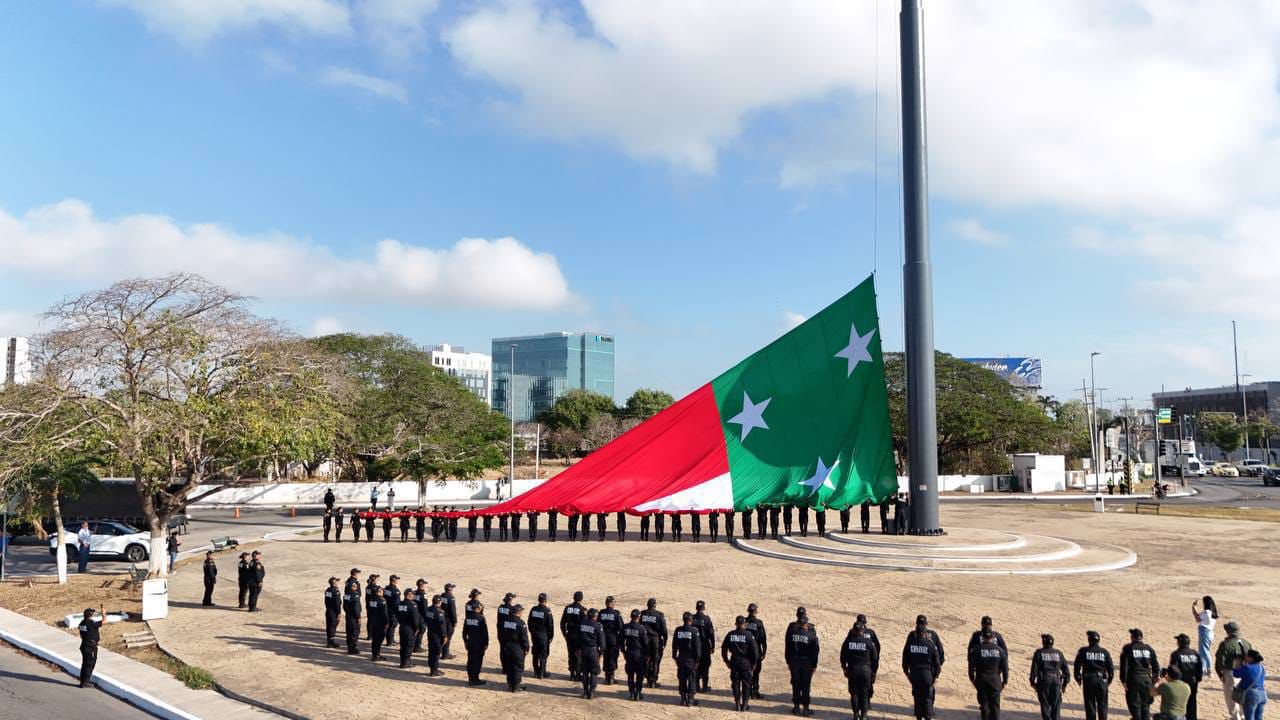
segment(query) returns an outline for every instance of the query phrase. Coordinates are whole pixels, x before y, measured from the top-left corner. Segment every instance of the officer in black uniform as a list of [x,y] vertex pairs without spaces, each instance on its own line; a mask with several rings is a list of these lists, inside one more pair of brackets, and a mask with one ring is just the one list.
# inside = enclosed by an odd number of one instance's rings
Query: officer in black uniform
[[499,641],[501,645],[502,660],[509,690],[513,693],[525,689],[521,683],[525,665],[525,660],[530,648],[529,636],[523,617],[523,606],[517,604],[512,607],[509,616],[501,622]]
[[985,631],[990,630],[996,644],[1002,648],[1007,652],[1008,649],[1004,639],[1001,634],[993,629],[993,624],[991,616],[982,616],[980,623],[981,627],[973,632],[968,644],[968,649],[970,651],[981,643],[982,636]]
[[472,588],[469,593],[467,602],[464,606],[464,612],[471,612],[473,608],[481,604],[480,598],[481,592],[478,588]]
[[326,646],[330,648],[337,648],[336,635],[338,619],[342,612],[342,591],[339,586],[339,581],[337,577],[330,577],[324,594]]
[[560,631],[565,640],[568,659],[568,667],[571,680],[576,681],[580,680],[578,662],[578,645],[579,637],[578,628],[585,616],[585,609],[581,603],[583,596],[583,591],[574,591],[573,602],[563,608],[560,620]]
[[500,515],[498,520],[499,524],[499,541],[506,542],[509,538],[509,515],[505,514]]
[[439,508],[437,506],[432,508],[431,515],[431,534],[433,542],[438,542],[440,536],[442,532],[442,519],[439,514]]
[[750,603],[747,608],[747,614],[744,627],[756,637],[759,650],[759,657],[752,672],[751,697],[757,699],[762,698],[759,688],[759,680],[763,661],[767,654],[767,633],[764,625],[757,615],[758,607],[756,603]]
[[646,675],[647,683],[649,688],[659,687],[658,678],[661,660],[668,641],[668,632],[664,614],[656,609],[657,603],[656,598],[648,598],[646,608],[640,615],[640,621],[650,633],[650,646],[647,658],[648,664]]
[[681,706],[695,706],[699,703],[695,698],[698,687],[697,676],[703,653],[703,632],[693,624],[693,615],[687,611],[682,614],[682,624],[672,633],[672,659],[676,664]]
[[768,508],[768,518],[771,538],[777,541],[779,530],[779,523],[781,512],[781,507],[775,504]]
[[879,513],[881,529],[882,534],[889,534],[889,519],[890,497],[886,496],[879,505]]
[[596,517],[597,541],[604,541],[606,532],[606,513],[598,513]]
[[708,526],[710,538],[710,542],[714,543],[718,542],[719,530],[719,513],[712,511],[708,516]]
[[[375,597],[375,591],[380,590],[381,586],[377,582],[380,577],[378,573],[371,573],[366,581],[363,593],[366,611],[370,602]],[[366,619],[366,639],[372,639],[373,634],[372,625],[372,618]]]
[[458,535],[459,518],[456,514],[458,510],[455,506],[453,509],[454,515],[447,520],[448,526],[448,537],[450,542],[456,542]]
[[673,513],[671,517],[672,523],[672,534],[675,542],[682,542],[682,532],[683,528],[682,523],[682,515],[679,513]]
[[351,514],[351,526],[353,534],[353,541],[359,544],[362,526],[362,522],[359,509],[354,509]]
[[702,632],[702,657],[698,665],[697,677],[700,684],[700,691],[705,692],[710,691],[709,680],[709,672],[715,647],[715,632],[713,620],[705,613],[706,603],[702,600],[698,600],[695,607],[696,611],[693,616],[693,624]]
[[410,517],[407,511],[401,511],[399,521],[400,538],[401,542],[407,542],[411,525]]
[[921,614],[916,617],[917,625],[925,625],[927,634],[937,650],[938,655],[939,667],[945,664],[945,653],[942,642],[938,634],[933,630],[928,628],[928,621],[925,615]]
[[538,593],[538,603],[529,612],[527,627],[530,634],[534,677],[540,679],[548,677],[546,665],[551,643],[555,636],[555,621],[551,610],[546,604],[547,597],[546,593]]
[[482,522],[482,534],[485,542],[489,542],[491,538],[492,520],[494,516],[485,514],[483,517]]
[[810,716],[814,714],[810,707],[810,690],[813,674],[817,666],[819,654],[819,642],[817,632],[810,624],[806,614],[801,614],[788,630],[785,647],[785,660],[790,670],[792,690],[793,714]]
[[1033,654],[1030,677],[1030,684],[1036,689],[1041,711],[1042,720],[1059,720],[1063,690],[1070,680],[1070,671],[1065,657],[1062,652],[1054,647],[1054,637],[1050,634],[1041,634],[1042,647]]
[[768,515],[772,511],[762,507],[756,509],[756,531],[758,539],[765,539],[768,520]]
[[800,532],[801,537],[807,537],[807,534],[809,522],[809,508],[806,506],[798,506],[797,509]]
[[352,576],[348,581],[344,589],[343,598],[343,610],[345,617],[345,629],[347,650],[347,654],[358,654],[357,644],[360,633],[360,620],[363,606],[361,592],[358,578],[354,575],[359,571],[353,570]]
[[941,669],[940,653],[933,641],[926,623],[917,621],[916,629],[907,639],[902,652],[902,668],[911,685],[914,704],[914,717],[918,720],[932,720],[933,711],[934,684]]
[[388,645],[393,642],[398,626],[398,614],[396,609],[401,597],[401,590],[398,584],[399,576],[393,574],[389,579],[388,584],[383,590],[386,603],[388,608],[389,620],[386,629],[385,641]]
[[865,632],[871,639],[875,647],[878,654],[882,653],[881,643],[875,630],[869,626],[868,620],[864,613],[856,616],[855,621],[863,624],[865,628]]
[[538,526],[538,513],[534,511],[529,511],[527,514],[528,526],[528,537],[530,542],[536,542]]
[[415,540],[419,543],[423,542],[426,534],[426,519],[424,509],[421,505],[415,510]]
[[326,508],[322,515],[323,537],[323,542],[327,543],[332,529],[333,515],[331,509]]
[[570,513],[568,516],[568,541],[574,541],[577,539],[578,531],[578,527],[580,519],[577,513]]
[[841,665],[848,682],[851,706],[855,720],[865,720],[869,709],[869,703],[879,665],[879,652],[876,644],[866,630],[865,621],[856,621],[845,639],[841,648],[840,659]]
[[749,702],[752,692],[752,680],[754,669],[758,663],[761,655],[756,636],[745,628],[746,619],[744,616],[736,616],[734,629],[727,633],[721,644],[721,657],[729,669],[736,711],[745,711],[749,709]]
[[618,541],[625,541],[627,518],[627,513],[624,511],[618,511],[615,516],[615,527]]
[[1001,694],[1008,681],[1008,651],[998,644],[992,630],[988,626],[978,633],[978,643],[969,647],[968,654],[968,676],[977,692],[977,699],[980,709],[981,720],[999,720]]
[[341,539],[344,527],[344,509],[338,506],[333,513],[333,517],[335,532],[335,542],[341,542]]
[[413,652],[423,652],[423,641],[426,631],[426,612],[429,606],[430,596],[427,580],[420,578],[415,582],[415,589],[412,593],[412,599],[418,611],[418,626],[415,634]]
[[782,514],[784,533],[787,536],[792,535],[793,521],[793,506],[790,504],[786,504],[782,509]]
[[247,607],[246,602],[249,586],[249,565],[250,567],[249,553],[243,551],[239,556],[237,567],[238,593],[238,608],[242,609]]
[[639,622],[640,613],[639,609],[632,609],[630,616],[630,622],[623,626],[621,634],[624,660],[624,667],[627,677],[630,700],[637,701],[641,699],[648,665],[649,633],[646,627]]
[[583,690],[581,695],[582,699],[592,699],[601,667],[601,656],[603,648],[605,630],[598,620],[598,611],[591,607],[586,613],[578,629],[578,668]]
[[399,635],[399,656],[401,668],[407,668],[415,646],[422,623],[422,616],[415,600],[413,591],[406,591],[395,601],[394,612]]
[[741,517],[743,540],[751,540],[752,514],[752,510],[748,508],[741,511]]
[[521,514],[517,512],[511,514],[510,522],[511,524],[511,541],[518,542],[520,539],[520,534]]
[[867,500],[862,503],[860,507],[860,521],[862,533],[865,534],[869,533],[870,521],[870,515],[871,501]]
[[447,619],[441,606],[443,596],[435,595],[431,597],[431,604],[424,613],[425,627],[425,635],[428,647],[428,666],[430,670],[429,676],[436,677],[445,675],[439,669],[439,661],[441,656],[447,628]]
[[207,551],[203,566],[203,573],[204,595],[202,601],[202,606],[213,606],[212,595],[217,579],[218,568],[214,559],[213,551]]
[[701,514],[694,512],[690,513],[691,519],[691,529],[693,541],[700,544],[702,531]]
[[487,683],[480,677],[484,656],[490,640],[487,624],[483,613],[484,607],[482,603],[476,601],[468,603],[461,634],[463,642],[467,652],[467,661],[466,666],[469,686],[479,686]]
[[1160,667],[1155,651],[1143,642],[1143,634],[1140,629],[1134,628],[1129,631],[1131,641],[1122,648],[1120,660],[1120,678],[1126,692],[1126,700],[1131,720],[1150,720],[1151,689]]
[[724,512],[724,517],[726,529],[726,541],[732,543],[734,539],[735,523],[736,514],[732,509]]
[[1167,667],[1179,669],[1182,681],[1190,686],[1191,692],[1187,703],[1186,720],[1198,720],[1197,706],[1198,686],[1203,679],[1203,668],[1199,656],[1198,651],[1190,646],[1191,639],[1188,635],[1180,633],[1175,638],[1177,645],[1171,656]]
[[1107,720],[1109,697],[1109,687],[1114,678],[1115,671],[1110,653],[1100,645],[1100,634],[1090,629],[1086,634],[1088,644],[1078,650],[1073,666],[1073,672],[1076,682],[1082,686],[1086,720]]
[[651,520],[651,513],[646,513],[641,516],[640,524],[641,526],[641,532],[640,537],[641,541],[649,541]]
[[606,607],[598,612],[597,620],[603,628],[603,672],[606,686],[614,684],[614,678],[617,668],[620,649],[622,628],[624,624],[621,612],[615,608],[615,600],[614,596],[608,596],[605,601]]
[[654,520],[655,530],[655,538],[657,542],[662,542],[664,538],[666,517],[665,514],[660,512],[655,514]]
[[815,513],[816,529],[819,537],[825,536],[826,532],[825,528],[826,516],[826,508],[816,508]]
[[88,688],[92,686],[92,678],[97,659],[100,636],[100,627],[104,618],[92,608],[85,608],[81,622],[78,626],[80,641],[81,664],[79,676],[79,684],[81,688]]
[[851,509],[848,505],[839,510],[839,515],[842,533],[848,533],[848,528],[851,517]]
[[496,610],[497,620],[499,622],[508,618],[513,607],[512,600],[517,596],[513,593],[508,592],[504,594],[503,601]]
[[262,590],[266,572],[265,567],[261,561],[261,551],[254,551],[251,556],[251,560],[248,570],[249,589],[248,598],[248,611],[253,612],[259,612],[258,599]]
[[591,535],[590,526],[591,514],[584,514],[581,519],[580,534],[580,539],[584,542],[589,541]]
[[456,585],[452,583],[446,583],[443,590],[441,606],[445,616],[447,624],[442,659],[454,659],[451,642],[458,622],[456,599],[453,592]]
[[475,515],[469,515],[467,519],[467,526],[468,542],[474,542],[476,538],[477,533],[478,517]]
[[548,511],[548,536],[550,541],[554,542],[557,540],[558,528],[558,523],[559,513],[553,509]]
[[367,624],[371,642],[371,658],[376,661],[381,659],[381,649],[386,637],[386,632],[389,622],[389,611],[383,589],[379,587],[374,587],[372,596],[366,599]]
[[369,513],[365,520],[365,534],[367,542],[373,542],[373,538],[375,526],[375,521],[374,514],[376,511],[376,507],[370,507],[368,513]]

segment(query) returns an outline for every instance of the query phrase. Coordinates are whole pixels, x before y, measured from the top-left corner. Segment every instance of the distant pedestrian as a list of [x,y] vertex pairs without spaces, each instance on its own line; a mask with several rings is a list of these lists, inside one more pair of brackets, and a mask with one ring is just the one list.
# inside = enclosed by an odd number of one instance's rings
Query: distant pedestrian
[[376,510],[379,493],[378,486],[375,482],[371,490],[370,499],[370,503],[371,509]]
[[331,487],[325,489],[326,490],[323,500],[326,510],[331,512],[334,508],[336,499]]
[[213,606],[212,595],[216,581],[218,569],[214,557],[214,552],[212,550],[207,551],[203,567],[203,572],[204,594],[202,601],[203,606]]
[[79,530],[77,533],[77,554],[78,566],[77,571],[80,573],[86,573],[89,559],[91,544],[91,533],[87,522],[82,522]]
[[1198,649],[1204,674],[1210,672],[1213,667],[1211,656],[1213,648],[1214,631],[1218,617],[1219,617],[1215,602],[1211,596],[1206,595],[1199,601],[1193,601],[1192,609],[1194,618],[1198,624]]
[[[860,507],[860,518],[861,530],[863,534],[868,534],[870,526],[870,510],[871,502],[869,500],[863,502]],[[842,532],[847,532],[847,517],[842,517]]]
[[96,614],[94,608],[86,608],[83,613],[83,618],[78,628],[81,641],[80,648],[82,659],[79,678],[80,688],[88,688],[92,686],[92,678],[94,669],[96,665],[100,635],[100,627],[103,620],[102,616]]
[[387,495],[387,512],[395,512],[395,497],[396,495],[394,486],[390,486]]
[[249,567],[249,591],[248,600],[250,612],[259,612],[258,599],[262,589],[265,577],[265,567],[261,561],[261,551],[254,551],[251,557],[251,561]]
[[173,531],[168,537],[166,543],[166,548],[169,562],[168,565],[168,570],[171,575],[174,571],[178,553],[181,542],[176,531]]

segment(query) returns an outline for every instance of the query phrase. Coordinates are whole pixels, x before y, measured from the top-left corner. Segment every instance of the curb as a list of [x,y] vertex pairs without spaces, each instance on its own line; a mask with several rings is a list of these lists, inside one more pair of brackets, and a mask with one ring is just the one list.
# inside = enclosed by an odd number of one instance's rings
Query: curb
[[[225,687],[215,680],[212,687],[218,692],[229,699],[293,720],[310,720],[310,718],[298,714],[240,694]],[[177,662],[187,665],[183,660],[167,650],[157,642],[154,647],[166,656]]]
[[[197,716],[193,715],[138,690],[107,675],[95,673],[94,684],[105,693],[124,701],[154,716],[168,720],[202,720]],[[20,649],[45,661],[57,665],[74,678],[79,676],[79,664],[43,647],[0,629],[0,639]]]

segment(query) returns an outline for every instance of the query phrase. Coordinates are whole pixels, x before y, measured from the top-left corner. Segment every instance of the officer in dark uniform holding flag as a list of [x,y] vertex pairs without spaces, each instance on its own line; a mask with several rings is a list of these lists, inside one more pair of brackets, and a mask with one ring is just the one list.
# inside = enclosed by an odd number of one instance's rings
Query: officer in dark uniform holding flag
[[204,595],[202,601],[202,606],[213,606],[212,595],[216,582],[218,570],[212,551],[207,551],[203,566],[203,573]]
[[816,530],[819,537],[825,536],[826,532],[825,528],[826,516],[826,507],[820,507],[815,509],[815,514]]
[[1054,647],[1054,637],[1049,634],[1042,634],[1042,647],[1033,654],[1030,676],[1030,684],[1036,689],[1041,711],[1042,720],[1059,720],[1063,689],[1069,683],[1070,675],[1066,659],[1062,652]]
[[764,625],[757,615],[758,607],[756,603],[750,603],[747,608],[747,614],[744,627],[756,637],[759,650],[759,658],[752,672],[751,697],[757,699],[763,698],[759,690],[759,680],[763,661],[767,654],[767,633]]
[[1100,645],[1100,636],[1098,632],[1091,630],[1086,633],[1088,644],[1078,650],[1073,666],[1073,672],[1076,682],[1082,686],[1086,720],[1107,720],[1109,699],[1109,687],[1114,678],[1115,672],[1111,654]]
[[624,511],[618,511],[615,516],[615,527],[618,541],[625,541],[626,528],[627,522],[627,513]]
[[817,666],[819,655],[819,642],[817,633],[810,624],[806,615],[801,614],[793,624],[788,628],[785,647],[785,660],[790,670],[792,690],[793,714],[808,716],[812,716],[813,712],[810,708],[810,690],[813,674]]
[[568,517],[568,537],[569,541],[574,541],[577,539],[578,531],[578,527],[580,519],[578,514],[574,513],[570,513]]
[[529,651],[530,646],[527,628],[523,619],[523,607],[517,604],[513,606],[507,618],[501,621],[499,640],[501,648],[502,660],[509,690],[513,693],[525,689],[521,683],[525,665],[525,659]]
[[745,626],[746,620],[745,616],[736,616],[734,629],[726,635],[721,644],[721,658],[729,668],[732,689],[736,711],[745,711],[749,709],[749,700],[752,694],[752,681],[754,669],[759,662],[761,655],[755,634],[747,630]]
[[784,533],[787,536],[792,535],[793,521],[793,506],[789,503],[782,507],[782,514]]
[[713,620],[705,613],[706,601],[698,600],[695,607],[696,611],[693,616],[693,624],[702,632],[702,657],[698,665],[697,674],[700,685],[699,690],[705,692],[710,691],[709,680],[709,672],[715,647],[715,632]]
[[578,628],[585,616],[585,609],[581,603],[583,596],[583,591],[574,591],[573,602],[564,608],[560,619],[560,631],[565,640],[567,652],[570,678],[575,681],[580,680],[578,658],[578,645],[579,637]]
[[726,541],[731,544],[734,540],[735,524],[736,513],[732,509],[725,511],[724,516],[726,531]]
[[630,616],[630,622],[623,626],[621,633],[624,667],[627,677],[630,700],[637,701],[641,699],[648,665],[649,639],[649,631],[639,621],[640,613],[639,609],[632,609]]
[[606,513],[598,513],[596,516],[597,540],[600,541],[604,541],[606,532]]
[[512,513],[510,522],[511,524],[511,540],[517,543],[520,539],[520,534],[521,514],[517,512],[516,513]]
[[640,539],[645,542],[649,541],[651,520],[651,513],[646,513],[641,515],[640,524],[641,528]]
[[655,514],[654,520],[655,530],[655,538],[657,542],[662,542],[664,539],[666,515],[660,512]]
[[980,709],[981,720],[999,720],[1001,694],[1008,681],[1008,652],[997,643],[992,630],[988,626],[979,632],[978,643],[969,647],[968,654],[968,676],[977,692],[977,699]]
[[777,541],[779,530],[779,523],[781,512],[781,506],[775,504],[768,509],[768,518],[771,538]]
[[546,604],[547,597],[546,593],[538,593],[538,604],[531,608],[527,625],[531,640],[534,677],[538,679],[546,678],[548,674],[546,668],[547,658],[549,654],[550,645],[555,636],[555,623],[551,609]]
[[615,600],[614,596],[608,596],[605,601],[606,607],[598,612],[597,620],[603,629],[602,645],[603,649],[603,671],[606,685],[614,685],[614,676],[617,669],[621,638],[621,631],[624,624],[621,612],[615,608]]
[[468,604],[461,635],[467,654],[467,660],[468,686],[475,686],[483,685],[487,682],[480,678],[484,655],[489,643],[489,634],[486,621],[483,613],[484,607],[482,603],[475,601]]
[[851,517],[851,509],[849,506],[842,507],[839,512],[839,516],[841,527],[841,533],[848,533],[848,528]]
[[84,608],[82,619],[78,626],[80,641],[81,664],[79,676],[79,684],[81,688],[88,688],[92,686],[92,677],[96,664],[100,639],[100,627],[104,618],[92,608]]
[[802,505],[797,507],[798,521],[801,537],[807,537],[807,534],[809,522],[809,507]]
[[751,540],[751,533],[752,509],[748,508],[741,511],[742,536],[744,540]]
[[671,517],[672,523],[672,534],[675,542],[682,542],[683,533],[682,516],[680,513],[673,513]]
[[768,520],[768,516],[773,510],[762,507],[756,509],[756,530],[758,539],[765,539]]
[[668,639],[668,632],[664,614],[656,609],[657,603],[656,598],[648,598],[645,610],[641,612],[640,621],[650,633],[650,651],[648,655],[647,682],[649,688],[659,687],[658,678],[661,661]]
[[499,541],[506,542],[509,538],[509,516],[505,513],[499,516]]
[[918,720],[932,720],[934,684],[941,668],[940,654],[931,637],[926,622],[917,622],[916,630],[907,639],[902,652],[902,668],[911,685],[914,704],[913,716]]
[[548,536],[550,541],[554,542],[557,540],[558,528],[558,523],[559,513],[553,509],[548,511]]
[[710,542],[714,543],[718,542],[719,530],[719,513],[713,511],[708,514],[708,526],[710,538]]
[[[423,506],[419,506],[414,513],[415,521],[415,540],[419,543],[423,542],[426,534],[426,518]],[[474,536],[474,532],[471,534]]]
[[361,510],[357,509],[352,511],[351,516],[351,526],[353,534],[353,542],[359,543],[362,526],[362,521],[360,515]]
[[693,624],[693,615],[687,611],[682,614],[682,624],[672,633],[672,656],[677,668],[678,685],[682,706],[695,706],[699,703],[695,698],[698,687],[698,670],[703,656],[703,632]]
[[601,666],[600,662],[604,639],[604,627],[597,621],[598,611],[594,608],[587,610],[583,620],[578,627],[579,640],[578,645],[579,660],[578,669],[583,689],[581,696],[584,699],[593,699]]
[[493,516],[487,514],[483,516],[482,523],[482,532],[484,541],[489,542],[491,538],[492,522]]
[[691,528],[693,541],[700,544],[702,532],[701,514],[694,512],[691,514]]
[[1140,629],[1134,628],[1129,631],[1131,641],[1122,648],[1120,660],[1120,678],[1126,692],[1126,700],[1131,720],[1150,720],[1150,706],[1152,702],[1151,689],[1155,679],[1159,673],[1160,665],[1154,650],[1143,642],[1143,634]]
[[343,595],[343,610],[345,617],[345,630],[347,650],[347,654],[358,654],[357,644],[360,633],[360,622],[363,604],[359,581],[354,575],[357,571],[353,570],[353,574],[346,584]]
[[1203,679],[1203,667],[1197,649],[1190,647],[1191,638],[1187,635],[1180,632],[1175,638],[1177,645],[1170,658],[1168,666],[1179,670],[1182,681],[1189,685],[1191,690],[1187,703],[1186,720],[1198,720],[1197,704],[1198,686]]
[[529,511],[527,514],[528,526],[528,537],[530,542],[535,542],[537,538],[538,522],[538,513],[534,511]]
[[869,709],[869,703],[879,665],[879,654],[878,647],[866,630],[865,622],[856,621],[846,637],[841,649],[840,660],[842,668],[847,679],[852,711],[855,720],[865,720]]
[[415,646],[422,621],[422,617],[412,591],[406,591],[395,602],[394,609],[399,635],[399,659],[401,668],[407,668]]
[[330,577],[324,595],[326,642],[326,646],[330,648],[337,648],[336,635],[338,620],[342,612],[342,591],[339,586],[339,581],[337,577]]

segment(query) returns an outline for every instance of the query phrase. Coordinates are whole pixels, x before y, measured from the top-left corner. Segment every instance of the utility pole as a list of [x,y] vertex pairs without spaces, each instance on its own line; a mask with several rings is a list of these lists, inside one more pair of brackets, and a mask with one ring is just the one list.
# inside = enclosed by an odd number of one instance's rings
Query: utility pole
[[1135,399],[1132,397],[1123,397],[1117,399],[1122,402],[1125,432],[1125,460],[1131,459],[1132,453],[1132,419],[1130,415],[1129,401]]
[[936,386],[933,323],[932,276],[928,235],[927,151],[922,9],[919,0],[902,0],[900,16],[900,43],[904,237],[905,246],[903,275],[909,457],[910,530],[913,535],[941,535],[938,508]]
[[[1245,455],[1246,460],[1251,459],[1249,429],[1247,409],[1247,380],[1245,384],[1240,386],[1241,397],[1242,401],[1242,424],[1244,429]],[[1247,379],[1253,376],[1247,373],[1239,376]]]
[[1233,356],[1235,375],[1235,386],[1236,392],[1240,394],[1242,402],[1242,420],[1245,430],[1245,459],[1249,459],[1247,420],[1247,401],[1245,396],[1245,392],[1240,381],[1241,375],[1239,369],[1237,335],[1237,323],[1233,319],[1232,324],[1233,346]]
[[[1096,378],[1094,366],[1094,358],[1102,354],[1096,351],[1090,353],[1090,381],[1093,412],[1091,422],[1091,437],[1097,438],[1099,431],[1099,427],[1097,407],[1097,395]],[[1098,460],[1103,460],[1104,451],[1101,439],[1096,439],[1097,457]],[[1101,468],[1095,465],[1095,493],[1100,489],[1100,478],[1097,473]]]
[[515,436],[514,395],[513,390],[515,371],[515,356],[516,344],[510,344],[510,366],[507,385],[507,402],[510,421],[510,470],[508,486],[508,499],[514,496],[515,454]]
[[1097,466],[1098,458],[1096,438],[1094,431],[1094,426],[1093,413],[1089,387],[1082,377],[1082,394],[1085,402],[1086,416],[1089,427],[1091,462],[1091,469],[1094,474],[1094,489],[1096,493],[1099,487],[1097,474],[1098,470]]

